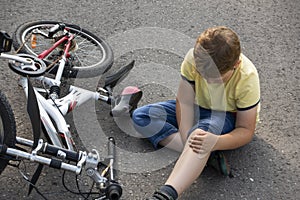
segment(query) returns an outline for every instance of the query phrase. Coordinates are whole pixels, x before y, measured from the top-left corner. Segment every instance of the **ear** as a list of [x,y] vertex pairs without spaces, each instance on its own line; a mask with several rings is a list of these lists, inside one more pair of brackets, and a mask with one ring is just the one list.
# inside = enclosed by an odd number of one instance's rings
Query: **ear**
[[240,66],[241,60],[239,59],[234,66],[234,69],[236,69]]

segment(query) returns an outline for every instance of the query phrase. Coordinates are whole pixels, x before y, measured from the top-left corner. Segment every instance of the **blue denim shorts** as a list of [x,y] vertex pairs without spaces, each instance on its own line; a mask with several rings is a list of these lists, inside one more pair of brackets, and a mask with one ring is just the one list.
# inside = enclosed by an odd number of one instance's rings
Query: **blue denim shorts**
[[[143,137],[148,138],[155,148],[158,148],[158,143],[170,135],[174,133],[178,132],[178,126],[176,118],[176,100],[170,100],[168,101],[151,104],[138,108],[133,112],[132,118],[135,128]],[[189,134],[193,131],[198,128],[218,135],[227,133],[233,130],[235,127],[236,116],[235,113],[229,112],[216,111],[202,108],[195,105],[195,118],[194,125],[189,132]]]

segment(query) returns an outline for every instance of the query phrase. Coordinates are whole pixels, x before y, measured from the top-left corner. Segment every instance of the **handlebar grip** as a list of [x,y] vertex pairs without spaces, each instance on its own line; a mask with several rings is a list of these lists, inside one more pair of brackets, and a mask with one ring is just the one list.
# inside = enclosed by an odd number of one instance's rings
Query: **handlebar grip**
[[108,144],[108,157],[110,165],[110,180],[113,181],[115,180],[115,173],[114,169],[115,165],[114,163],[115,155],[115,141],[113,137],[109,137]]
[[64,152],[66,155],[65,159],[72,161],[78,162],[80,159],[80,154],[77,152],[61,148],[53,145],[47,144],[44,148],[44,153],[54,156],[57,156],[59,152],[60,151]]
[[113,159],[115,155],[115,141],[113,137],[109,137],[108,146],[108,157],[111,159]]

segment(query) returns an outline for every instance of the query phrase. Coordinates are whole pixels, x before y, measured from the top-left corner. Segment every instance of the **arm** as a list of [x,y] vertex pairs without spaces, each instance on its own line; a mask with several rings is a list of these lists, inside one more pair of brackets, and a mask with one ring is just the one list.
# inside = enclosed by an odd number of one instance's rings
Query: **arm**
[[225,150],[234,149],[242,146],[250,142],[253,138],[256,125],[256,121],[257,107],[259,106],[255,106],[255,107],[245,111],[239,111],[237,112],[236,125],[235,129],[229,133],[228,134],[220,135],[216,144],[213,149],[214,150]]
[[180,132],[183,143],[185,143],[187,139],[187,134],[193,125],[194,117],[194,101],[195,97],[194,86],[193,86],[187,81],[183,79],[181,79],[179,85],[176,101],[176,115],[179,128],[179,132]]
[[199,129],[194,130],[192,133],[189,140],[189,145],[193,150],[194,152],[199,153],[205,154],[217,150],[225,150],[234,149],[243,146],[251,141],[254,134],[255,129],[256,121],[257,106],[253,108],[246,111],[238,111],[237,113],[236,126],[234,130],[229,133],[222,135],[216,135],[212,133]]

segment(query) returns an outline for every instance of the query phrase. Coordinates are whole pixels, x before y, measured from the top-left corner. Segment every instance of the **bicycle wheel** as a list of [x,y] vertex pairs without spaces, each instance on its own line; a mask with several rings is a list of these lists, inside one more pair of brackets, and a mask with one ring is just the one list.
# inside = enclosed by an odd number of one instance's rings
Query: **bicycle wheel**
[[[6,98],[4,94],[0,91],[0,144],[4,144],[9,147],[14,147],[16,142],[16,127],[14,115],[10,105]],[[7,165],[9,160],[8,159],[5,155],[1,156],[0,154],[0,175]]]
[[[102,74],[108,70],[113,64],[113,53],[111,48],[107,42],[103,38],[96,36],[90,32],[76,25],[64,23],[69,32],[76,37],[72,40],[72,46],[70,50],[70,57],[68,57],[67,66],[65,69],[63,76],[75,78],[76,77],[94,77]],[[28,53],[37,56],[45,50],[49,49],[57,40],[61,38],[64,33],[63,31],[59,31],[50,38],[48,38],[40,34],[36,34],[32,33],[40,31],[48,35],[50,28],[62,22],[50,21],[37,21],[35,22],[28,22],[18,27],[13,37],[13,45],[16,50],[20,50],[21,53]],[[64,45],[60,45],[49,55],[44,60],[48,65],[61,56]],[[55,73],[55,70],[49,72]]]

